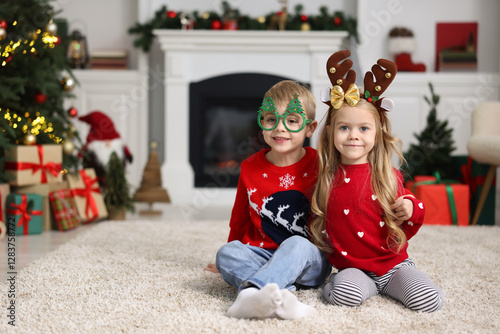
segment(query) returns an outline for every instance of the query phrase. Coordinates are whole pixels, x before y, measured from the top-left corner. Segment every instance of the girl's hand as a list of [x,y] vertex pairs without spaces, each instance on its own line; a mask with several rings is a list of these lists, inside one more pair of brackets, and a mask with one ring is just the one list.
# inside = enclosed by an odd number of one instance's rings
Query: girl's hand
[[404,221],[408,220],[412,217],[413,213],[413,204],[411,200],[403,198],[403,196],[402,196],[397,199],[393,205],[391,205],[391,208],[394,212],[397,218],[397,222],[398,226],[402,224]]
[[207,271],[217,274],[220,272],[217,269],[215,264],[211,263],[209,264],[208,264],[206,268],[203,269],[206,271]]

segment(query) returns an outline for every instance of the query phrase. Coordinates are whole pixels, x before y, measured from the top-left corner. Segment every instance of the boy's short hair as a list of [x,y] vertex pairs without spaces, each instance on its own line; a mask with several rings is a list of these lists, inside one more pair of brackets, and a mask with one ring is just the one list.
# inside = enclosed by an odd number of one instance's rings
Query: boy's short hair
[[284,80],[279,82],[270,88],[266,93],[264,97],[271,96],[277,106],[284,104],[287,106],[289,102],[293,99],[293,95],[297,94],[300,101],[302,105],[306,112],[308,119],[315,120],[315,113],[316,105],[314,97],[308,87],[302,85],[296,81],[290,80]]

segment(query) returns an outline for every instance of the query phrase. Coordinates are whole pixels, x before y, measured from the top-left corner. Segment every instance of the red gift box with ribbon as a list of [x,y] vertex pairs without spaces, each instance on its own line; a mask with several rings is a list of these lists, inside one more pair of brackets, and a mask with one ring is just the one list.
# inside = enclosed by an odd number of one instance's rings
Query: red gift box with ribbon
[[62,145],[52,145],[33,145],[29,146],[19,145],[13,145],[5,150],[5,173],[13,176],[13,180],[9,181],[11,185],[16,186],[31,185],[47,183],[62,182]]
[[89,168],[80,171],[76,174],[72,173],[66,174],[70,189],[73,194],[80,219],[82,223],[88,223],[107,218],[108,214],[104,199],[99,187],[99,184],[94,169]]
[[469,225],[469,185],[461,184],[454,180],[442,180],[437,172],[434,176],[414,176],[414,182],[407,182],[405,187],[412,191],[417,198],[423,202],[426,208],[426,212],[424,220],[424,224],[441,225],[454,225],[465,226]]
[[13,218],[16,226],[15,235],[39,234],[42,233],[42,228],[43,224],[42,219],[42,196],[37,194],[22,194],[12,193],[7,196],[7,203],[6,208],[8,221],[12,221]]

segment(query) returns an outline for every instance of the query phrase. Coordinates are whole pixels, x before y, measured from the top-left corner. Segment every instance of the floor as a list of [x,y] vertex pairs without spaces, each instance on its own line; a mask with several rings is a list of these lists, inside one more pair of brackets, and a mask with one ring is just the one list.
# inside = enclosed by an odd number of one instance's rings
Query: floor
[[[12,272],[17,274],[23,267],[57,248],[81,233],[89,230],[98,222],[86,225],[82,225],[75,229],[62,232],[58,231],[45,231],[41,234],[22,236],[16,236],[10,246],[6,235],[0,242],[0,280],[3,281],[10,276]],[[199,209],[193,207],[155,204],[154,209],[159,211],[163,214],[156,216],[145,216],[138,214],[142,210],[147,210],[147,207],[138,203],[136,215],[127,214],[127,220],[142,219],[145,217],[148,219],[185,221],[194,220],[220,220],[229,219],[231,211],[231,206],[212,206]],[[12,246],[13,243],[15,247],[15,256],[7,256],[7,248]],[[14,259],[15,263],[11,263]],[[11,264],[13,269],[10,268]]]
[[[7,255],[8,241],[6,236],[0,242],[0,278],[2,282],[9,277],[9,272],[18,273],[23,267],[50,252],[79,234],[92,228],[96,223],[87,225],[83,225],[73,230],[63,232],[55,231],[46,231],[38,235],[16,236],[14,241],[15,251],[13,269],[9,268],[11,260]],[[229,220],[231,211],[231,206],[210,206],[199,208],[192,206],[179,206],[167,204],[155,204],[153,209],[161,211],[161,215],[155,216],[146,216],[140,215],[140,211],[149,209],[146,205],[140,203],[136,205],[137,213],[132,215],[128,213],[127,220],[142,219],[146,217],[149,219],[185,221],[202,220]],[[496,225],[500,225],[500,186],[497,186],[496,207]]]

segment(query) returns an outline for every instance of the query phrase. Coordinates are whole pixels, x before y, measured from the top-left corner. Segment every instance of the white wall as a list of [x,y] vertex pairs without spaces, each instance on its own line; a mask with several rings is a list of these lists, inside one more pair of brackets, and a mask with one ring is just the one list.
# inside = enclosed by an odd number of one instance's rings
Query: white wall
[[412,29],[417,42],[417,51],[411,56],[415,62],[425,63],[428,71],[434,71],[436,38],[436,22],[478,22],[478,64],[480,72],[499,72],[500,30],[500,0],[421,0],[417,1],[411,0],[358,0],[358,30],[363,39],[359,48],[359,55],[363,70],[369,69],[375,57],[383,57],[391,59],[391,55],[387,51],[388,32],[395,26],[402,26]]

